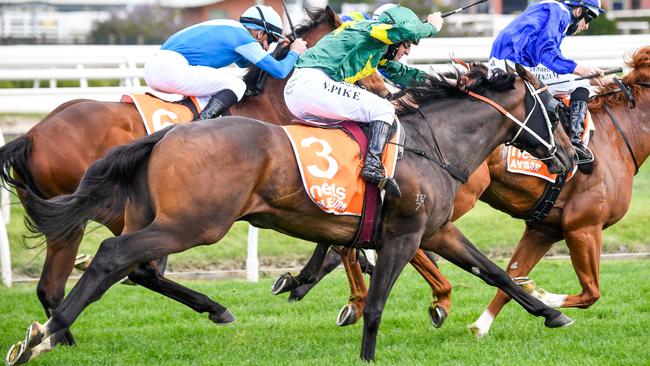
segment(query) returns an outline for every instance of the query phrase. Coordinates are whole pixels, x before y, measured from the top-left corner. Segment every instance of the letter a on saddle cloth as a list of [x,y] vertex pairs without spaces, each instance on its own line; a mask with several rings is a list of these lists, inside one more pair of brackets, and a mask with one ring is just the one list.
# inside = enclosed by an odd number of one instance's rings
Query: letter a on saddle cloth
[[[558,174],[551,174],[544,162],[534,158],[532,155],[526,152],[512,146],[507,146],[507,170],[512,173],[534,176],[548,181],[554,184]],[[582,139],[586,147],[588,145],[591,134],[595,129],[590,113],[588,111],[585,121],[585,127],[582,135]],[[571,173],[568,173],[567,180],[571,179],[578,167],[576,165]],[[569,101],[568,96],[561,100],[568,106]]]
[[[305,190],[312,201],[323,211],[337,215],[347,215],[362,216],[364,209],[364,194],[368,188],[360,176],[363,163],[361,150],[366,148],[361,147],[347,132],[340,128],[320,128],[301,125],[282,126],[292,145]],[[399,151],[396,144],[403,133],[400,124],[386,147],[383,156],[383,162],[387,175],[392,177],[394,173]],[[353,125],[358,128],[354,122],[345,125]]]
[[121,102],[126,103],[133,103],[136,107],[144,124],[147,134],[151,134],[170,125],[190,122],[196,119],[201,110],[195,97],[188,97],[178,102],[167,101],[149,94],[134,94],[126,94],[122,96]]

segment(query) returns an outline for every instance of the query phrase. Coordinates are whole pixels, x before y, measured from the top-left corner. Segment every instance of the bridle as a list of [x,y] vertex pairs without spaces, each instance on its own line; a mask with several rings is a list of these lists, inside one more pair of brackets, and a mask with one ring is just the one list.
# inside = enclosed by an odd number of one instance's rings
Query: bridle
[[[517,143],[517,139],[521,136],[521,132],[525,130],[547,149],[549,156],[542,158],[536,158],[541,161],[553,159],[557,151],[557,147],[554,138],[552,124],[539,94],[546,90],[543,88],[536,90],[527,80],[521,79],[527,88],[527,92],[533,97],[535,103],[525,118],[523,122],[515,117],[503,107],[496,102],[489,98],[471,91],[466,91],[467,94],[488,104],[519,126],[518,130],[513,137],[506,145],[514,145],[512,146],[522,145]],[[537,108],[540,108],[544,117],[547,129],[549,133],[549,142],[546,141],[527,125],[531,117]]]

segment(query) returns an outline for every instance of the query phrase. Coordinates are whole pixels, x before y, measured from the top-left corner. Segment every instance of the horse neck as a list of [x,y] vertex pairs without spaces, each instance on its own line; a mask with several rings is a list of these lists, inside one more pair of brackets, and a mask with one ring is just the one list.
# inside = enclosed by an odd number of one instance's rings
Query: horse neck
[[[620,124],[624,134],[630,144],[640,167],[650,155],[650,121],[647,120],[650,115],[650,89],[644,89],[642,93],[636,97],[637,101],[637,105],[634,109],[630,109],[626,104],[621,104],[614,107],[609,107],[611,112]],[[604,126],[603,131],[610,131],[604,134],[610,137],[610,133],[616,135],[620,134],[607,114],[604,110],[601,113]],[[627,148],[624,144],[620,144],[619,149],[624,149],[628,155]],[[595,135],[599,135],[598,130]]]
[[[470,174],[482,163],[497,146],[509,140],[514,132],[514,124],[498,111],[485,103],[476,100],[462,99],[450,99],[437,103],[433,103],[422,108],[422,112],[426,115],[430,126],[433,131],[441,151],[447,162],[462,172]],[[417,122],[417,132],[410,134],[414,139],[423,143],[427,153],[437,160],[438,158],[432,143],[431,131],[425,123]],[[500,104],[514,115],[519,115],[519,109],[524,109],[510,96],[506,98],[499,98]],[[415,118],[419,117],[416,113]]]

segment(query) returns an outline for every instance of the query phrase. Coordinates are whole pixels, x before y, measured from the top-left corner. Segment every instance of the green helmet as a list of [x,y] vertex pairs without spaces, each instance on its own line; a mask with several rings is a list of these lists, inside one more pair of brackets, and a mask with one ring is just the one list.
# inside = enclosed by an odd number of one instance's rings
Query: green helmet
[[[377,20],[379,22],[387,24],[394,24],[396,25],[413,23],[411,24],[422,24],[422,22],[416,14],[411,10],[405,7],[397,5],[382,12]],[[419,39],[415,39],[411,40],[408,40],[412,43],[417,44],[419,43]]]

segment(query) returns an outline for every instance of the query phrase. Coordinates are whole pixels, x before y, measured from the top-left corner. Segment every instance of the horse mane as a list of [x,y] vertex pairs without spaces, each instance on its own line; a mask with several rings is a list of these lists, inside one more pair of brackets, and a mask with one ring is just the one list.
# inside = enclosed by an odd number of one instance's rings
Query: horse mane
[[[295,28],[296,34],[299,38],[308,33],[328,19],[327,8],[315,8],[317,9],[307,10],[308,18],[310,18]],[[255,65],[251,65],[248,70],[243,79],[246,84],[246,90],[255,90],[257,81],[262,70]],[[279,60],[284,59],[290,50],[290,44],[286,42],[281,42],[273,52],[273,57]]]
[[[644,87],[638,84],[638,82],[646,83],[650,81],[650,46],[646,46],[626,54],[626,64],[632,70],[621,79],[628,86],[635,98],[640,95]],[[618,88],[617,84],[612,82],[601,87],[600,95],[592,99],[589,106],[591,111],[597,111],[603,109],[605,105],[613,107],[627,103],[627,99],[624,93],[616,92]]]
[[[430,103],[437,100],[449,98],[460,98],[469,97],[466,91],[472,91],[478,94],[483,94],[488,91],[501,92],[514,89],[515,75],[498,69],[488,78],[487,68],[483,65],[478,63],[471,63],[468,71],[463,74],[453,72],[432,74],[428,76],[420,85],[406,89],[401,97],[394,101],[398,115],[410,114],[416,111],[417,106]],[[471,84],[465,85],[463,80],[471,80]]]

